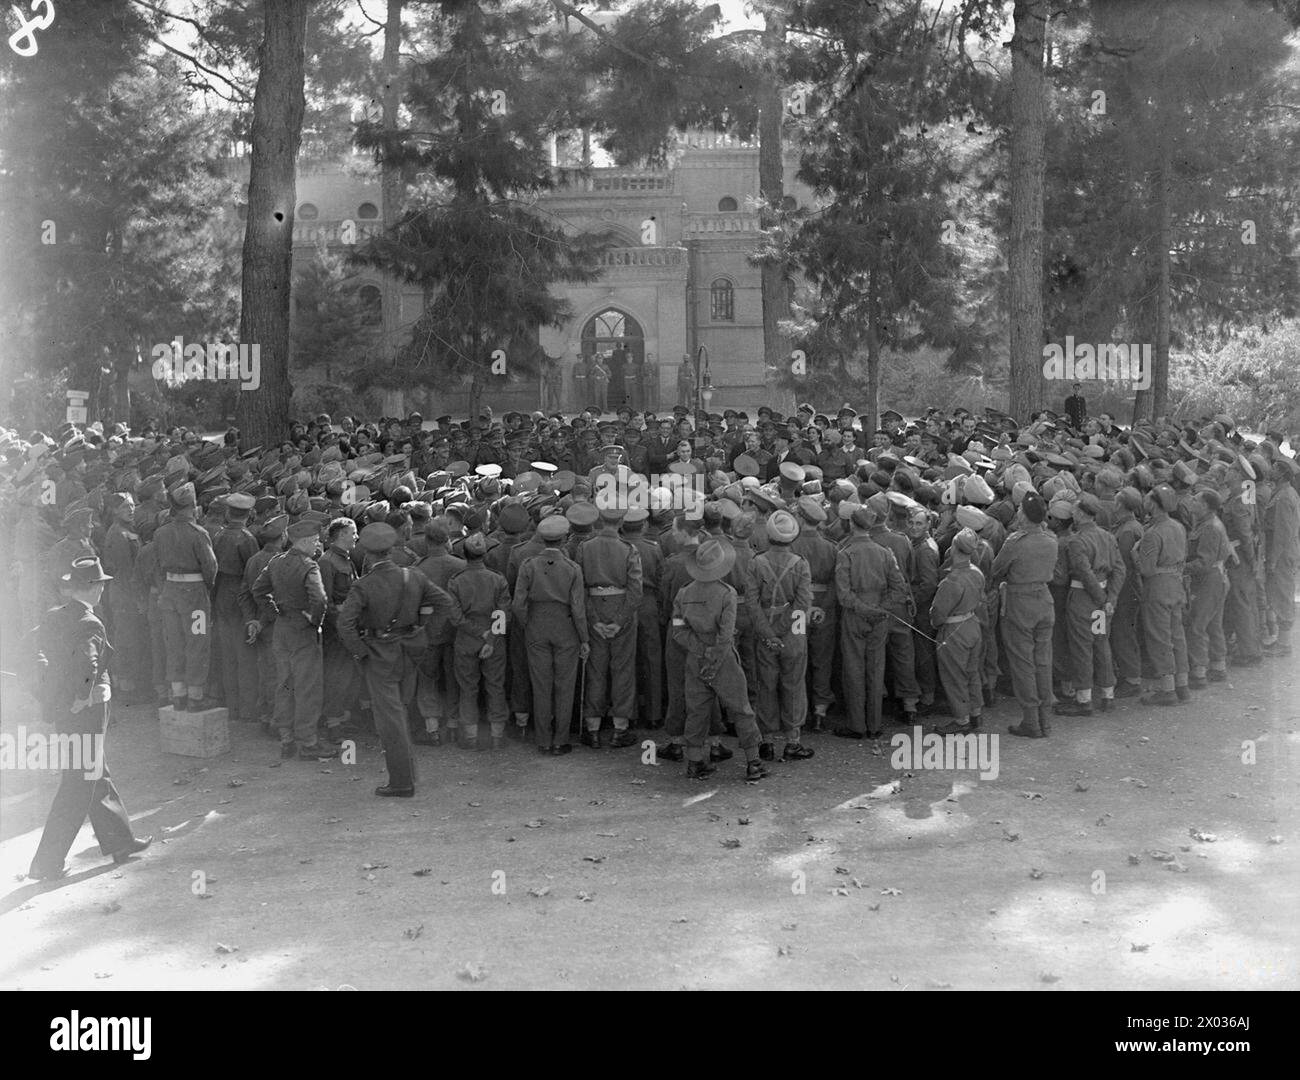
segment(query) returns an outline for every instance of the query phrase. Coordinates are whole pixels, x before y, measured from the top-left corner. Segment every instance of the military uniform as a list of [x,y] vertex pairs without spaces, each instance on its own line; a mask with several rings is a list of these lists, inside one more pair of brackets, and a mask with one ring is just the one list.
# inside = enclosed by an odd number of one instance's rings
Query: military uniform
[[636,667],[637,715],[643,727],[660,728],[664,721],[664,673],[659,590],[665,559],[658,543],[638,531],[628,537],[639,553],[642,570],[642,597],[638,612],[636,652]]
[[1297,567],[1300,563],[1300,495],[1291,482],[1280,482],[1267,508],[1265,543],[1266,576],[1265,589],[1268,604],[1277,621],[1279,638],[1273,651],[1280,655],[1289,655],[1291,647],[1291,634],[1294,621],[1294,596]]
[[1077,526],[1066,542],[1069,591],[1066,601],[1067,639],[1078,703],[1084,705],[1090,702],[1093,686],[1101,688],[1103,700],[1112,697],[1116,679],[1111,657],[1109,630],[1110,617],[1105,611],[1108,605],[1113,609],[1122,588],[1126,570],[1115,538],[1100,528],[1094,520]]
[[871,539],[892,554],[905,584],[905,591],[901,600],[892,601],[889,610],[899,617],[887,619],[885,650],[895,695],[902,700],[905,713],[914,714],[921,691],[917,683],[912,631],[909,625],[917,609],[908,584],[911,578],[913,551],[909,539],[879,524],[869,532]]
[[1232,660],[1253,664],[1262,657],[1262,644],[1257,599],[1256,564],[1256,507],[1253,490],[1238,482],[1237,489],[1223,506],[1223,517],[1229,539],[1236,551],[1236,559],[1229,562],[1227,569],[1229,581],[1224,613],[1224,633],[1236,635]]
[[451,600],[420,572],[396,566],[386,555],[396,541],[393,529],[377,522],[362,529],[361,544],[377,556],[371,568],[353,584],[338,616],[338,636],[361,666],[371,701],[375,725],[383,745],[389,782],[375,793],[379,795],[411,796],[416,778],[402,689],[414,682],[414,667],[403,644],[413,637],[423,637],[422,625],[440,611],[450,616]]
[[967,566],[951,569],[939,583],[928,611],[929,624],[937,628],[938,647],[935,656],[944,691],[955,717],[960,721],[971,721],[977,727],[982,709],[980,664],[982,629],[978,610],[984,603],[985,577],[976,567]]
[[924,707],[933,705],[939,679],[936,660],[936,643],[930,638],[935,636],[929,613],[939,585],[939,549],[935,539],[927,534],[911,540],[912,548],[912,576],[909,583],[916,607],[918,632],[913,635],[916,673],[919,692],[919,704]]
[[110,525],[105,538],[103,560],[104,569],[113,579],[107,586],[106,607],[111,614],[117,646],[118,664],[133,695],[141,701],[145,700],[153,682],[152,662],[146,618],[148,597],[136,575],[136,565],[142,545],[139,535],[126,523],[116,520]]
[[301,753],[309,754],[318,747],[317,726],[323,715],[323,662],[320,633],[326,607],[326,596],[317,562],[299,550],[291,549],[270,560],[253,585],[252,593],[263,615],[275,612],[272,647],[277,669],[277,683],[274,720],[279,731],[282,747],[287,748],[296,742]]
[[1187,559],[1184,567],[1191,593],[1184,628],[1189,670],[1189,684],[1203,685],[1210,670],[1226,673],[1226,645],[1223,627],[1223,613],[1228,585],[1226,566],[1233,554],[1224,525],[1216,513],[1210,513],[1193,525],[1187,536]]
[[[790,744],[798,744],[807,713],[806,670],[808,655],[808,618],[812,603],[811,574],[808,562],[789,548],[773,547],[751,561],[745,602],[749,609],[757,643],[757,665],[759,682],[756,710],[760,731],[767,737],[781,730]],[[767,648],[767,641],[778,642],[777,649]]]
[[1186,555],[1186,535],[1182,525],[1169,516],[1149,522],[1137,549],[1137,563],[1143,579],[1142,609],[1147,654],[1154,678],[1160,683],[1159,691],[1166,696],[1156,703],[1167,704],[1172,691],[1181,688],[1180,698],[1187,693],[1188,664],[1183,625],[1184,593],[1182,577]]
[[246,640],[247,635],[239,595],[247,562],[258,552],[259,546],[252,533],[241,524],[225,526],[217,535],[213,547],[217,563],[217,575],[213,598],[213,615],[217,637],[220,641],[220,675],[230,720],[256,721],[258,714],[258,682],[256,654]]
[[[455,672],[455,655],[452,647],[454,631],[446,616],[431,618],[426,623],[428,650],[418,663],[416,696],[417,710],[427,733],[438,733],[443,725],[454,730],[459,724],[459,689]],[[431,551],[416,567],[435,587],[444,592],[449,579],[465,568],[465,561],[452,555],[443,547]]]
[[[1124,583],[1118,596],[1115,611],[1110,621],[1112,654],[1117,676],[1129,688],[1140,686],[1142,672],[1140,614],[1141,577],[1136,564],[1137,546],[1143,532],[1143,525],[1132,517],[1116,527],[1114,536],[1126,570]],[[1124,693],[1126,687],[1120,686],[1117,692]]]
[[260,610],[251,590],[264,569],[282,550],[283,532],[276,532],[269,538],[262,533],[263,547],[247,560],[239,595],[241,610],[245,626],[254,622],[258,623],[258,633],[251,647],[257,670],[257,717],[269,730],[275,710],[276,690],[279,681],[277,667],[271,644],[275,614],[272,609]]
[[[505,579],[482,564],[481,558],[470,558],[464,570],[449,579],[446,590],[452,601],[450,621],[455,630],[453,645],[455,673],[458,681],[461,737],[463,744],[472,747],[476,744],[479,715],[478,699],[480,682],[484,685],[487,702],[487,715],[494,747],[502,737],[508,713],[505,685],[508,618],[510,599]],[[486,545],[473,545],[467,537],[467,553],[476,549],[482,552]],[[478,655],[485,645],[493,647],[487,658]]]
[[338,634],[338,614],[359,575],[348,554],[332,546],[318,560],[322,583],[326,598],[326,607],[322,631],[322,657],[324,669],[324,694],[323,703],[327,731],[340,728],[358,702],[362,679],[360,669]]
[[565,555],[562,547],[556,545],[523,561],[514,589],[513,608],[515,622],[524,628],[532,688],[533,718],[537,746],[541,750],[568,748],[580,648],[589,642],[584,581],[580,567]]
[[798,536],[789,549],[809,563],[811,606],[808,615],[807,642],[807,663],[814,716],[814,731],[834,702],[833,677],[838,646],[838,607],[835,592],[836,547],[818,532],[815,523],[803,522]]
[[1002,592],[1001,627],[1015,695],[1021,707],[1023,719],[1018,732],[1033,736],[1049,734],[1050,730],[1048,711],[1052,703],[1052,647],[1055,607],[1049,584],[1055,575],[1058,558],[1058,539],[1042,525],[1036,525],[1009,535],[993,564],[991,576]]
[[211,614],[209,591],[216,579],[217,563],[209,534],[194,521],[192,501],[189,508],[181,508],[155,533],[159,570],[163,578],[159,596],[159,613],[162,618],[167,677],[174,700],[184,695],[192,702],[201,701],[208,676],[211,653]]
[[[587,663],[584,710],[586,727],[583,743],[599,746],[599,726],[607,707],[611,712],[616,730],[614,746],[628,745],[633,741],[628,733],[629,721],[636,713],[636,637],[642,590],[642,570],[640,556],[635,546],[614,532],[602,531],[583,544],[578,551],[576,561],[583,572],[591,654]],[[617,626],[617,631],[610,637],[602,636],[597,626]],[[616,512],[605,511],[601,513],[609,523]]]

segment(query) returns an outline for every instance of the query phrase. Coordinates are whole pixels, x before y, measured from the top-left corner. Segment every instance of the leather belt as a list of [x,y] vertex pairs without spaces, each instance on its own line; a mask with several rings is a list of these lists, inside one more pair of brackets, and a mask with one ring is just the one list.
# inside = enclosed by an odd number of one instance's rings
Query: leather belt
[[588,595],[597,596],[605,596],[624,595],[627,589],[621,587],[607,586],[594,586],[587,589]]
[[974,612],[969,612],[962,615],[948,617],[943,620],[945,624],[960,624],[976,616]]
[[167,572],[165,576],[167,581],[178,582],[204,582],[204,576],[200,573],[177,573]]
[[[1072,589],[1085,589],[1085,584],[1081,581],[1075,580],[1071,580],[1068,586]],[[1099,587],[1105,589],[1109,582],[1105,579],[1099,579],[1097,583]]]
[[1008,590],[1024,590],[1045,588],[1048,584],[1047,582],[1028,582],[1024,583],[1016,582],[1004,582],[1005,585]]

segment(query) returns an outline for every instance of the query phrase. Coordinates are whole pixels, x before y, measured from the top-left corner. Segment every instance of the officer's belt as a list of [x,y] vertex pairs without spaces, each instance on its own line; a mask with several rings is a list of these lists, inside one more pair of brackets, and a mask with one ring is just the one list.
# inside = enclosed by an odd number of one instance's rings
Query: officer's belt
[[1143,576],[1150,577],[1164,575],[1173,575],[1182,576],[1184,571],[1182,567],[1158,567],[1151,573]]
[[588,595],[597,596],[606,596],[623,595],[627,592],[625,588],[612,586],[592,586],[587,589]]
[[1013,590],[1036,590],[1044,588],[1048,585],[1048,582],[1008,582],[1004,583],[1008,591]]
[[167,581],[176,582],[204,582],[204,576],[200,573],[177,573],[167,572],[165,576]]
[[[1072,589],[1084,589],[1086,586],[1082,581],[1076,580],[1071,580],[1068,586]],[[1099,587],[1105,589],[1109,582],[1105,579],[1098,579],[1097,583]]]
[[943,620],[944,624],[960,624],[974,617],[976,613],[972,611],[961,615],[948,617]]

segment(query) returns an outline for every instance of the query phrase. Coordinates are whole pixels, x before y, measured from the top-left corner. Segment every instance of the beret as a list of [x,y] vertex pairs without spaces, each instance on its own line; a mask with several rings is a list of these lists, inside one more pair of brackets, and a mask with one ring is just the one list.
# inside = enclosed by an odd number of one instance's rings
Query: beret
[[537,529],[537,536],[543,540],[552,540],[561,539],[569,534],[569,523],[565,516],[560,514],[550,514],[541,520]]
[[566,512],[566,516],[569,522],[576,526],[591,526],[598,520],[600,513],[594,504],[586,502],[576,502],[570,506]]
[[474,532],[465,538],[462,545],[462,552],[466,557],[476,559],[481,558],[488,552],[487,538],[480,533]]
[[313,520],[301,520],[290,526],[288,530],[288,534],[291,541],[319,536],[319,524]]
[[800,514],[808,521],[814,524],[820,524],[827,520],[826,510],[813,497],[805,495],[801,497],[796,501],[795,505]]
[[365,550],[378,553],[389,551],[395,544],[397,540],[397,533],[395,529],[383,522],[374,522],[365,526],[360,533],[359,540]]

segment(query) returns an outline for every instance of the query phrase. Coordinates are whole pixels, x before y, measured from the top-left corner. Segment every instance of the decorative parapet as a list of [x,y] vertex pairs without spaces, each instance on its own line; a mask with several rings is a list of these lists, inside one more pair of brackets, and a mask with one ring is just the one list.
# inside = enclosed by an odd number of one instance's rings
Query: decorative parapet
[[616,247],[605,250],[599,263],[605,268],[638,267],[671,268],[685,266],[686,252],[684,248],[673,246],[637,246],[633,247]]
[[758,214],[743,212],[693,213],[686,215],[683,224],[683,236],[693,238],[700,238],[720,234],[752,233],[756,234],[761,230]]

